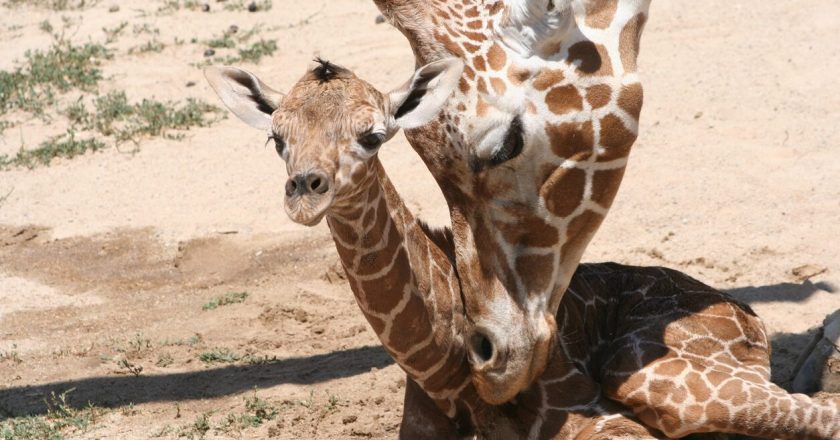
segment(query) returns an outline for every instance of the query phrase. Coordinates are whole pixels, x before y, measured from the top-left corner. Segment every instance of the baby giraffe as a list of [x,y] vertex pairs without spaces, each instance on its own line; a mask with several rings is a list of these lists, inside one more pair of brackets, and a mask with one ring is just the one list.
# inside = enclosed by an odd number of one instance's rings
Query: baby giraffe
[[[391,356],[408,375],[401,439],[509,438],[533,437],[566,439],[657,438],[617,404],[583,393],[571,393],[565,400],[572,411],[542,421],[538,415],[554,402],[534,390],[522,394],[522,404],[494,407],[481,401],[470,379],[465,342],[459,330],[463,328],[464,311],[448,233],[429,231],[405,206],[376,156],[379,148],[401,128],[419,127],[437,116],[439,110],[458,83],[463,67],[461,60],[445,59],[420,67],[403,87],[385,95],[346,69],[321,60],[297,82],[285,96],[273,90],[250,73],[231,67],[209,68],[205,76],[224,102],[242,121],[268,132],[280,156],[286,161],[289,178],[285,187],[285,209],[293,221],[311,226],[326,218],[353,292],[364,315]],[[543,374],[543,380],[569,376],[569,365],[555,365]]]

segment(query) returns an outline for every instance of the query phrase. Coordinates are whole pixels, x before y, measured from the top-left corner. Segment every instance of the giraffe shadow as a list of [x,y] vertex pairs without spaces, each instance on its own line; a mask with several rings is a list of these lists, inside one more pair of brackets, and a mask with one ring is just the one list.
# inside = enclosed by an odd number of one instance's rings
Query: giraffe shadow
[[810,281],[805,281],[801,284],[791,283],[780,283],[762,286],[748,286],[726,290],[731,295],[740,301],[750,304],[772,302],[801,302],[805,301],[820,291],[831,293],[836,293],[839,289],[832,284],[827,282],[821,282],[813,283]]
[[393,360],[381,346],[366,346],[310,356],[283,359],[259,365],[236,365],[197,371],[158,375],[92,377],[30,386],[11,387],[0,390],[0,420],[10,417],[45,414],[47,409],[44,399],[53,392],[57,394],[73,389],[68,398],[70,405],[80,409],[90,402],[100,407],[111,408],[125,405],[154,402],[181,401],[220,397],[239,393],[256,388],[266,388],[281,384],[310,385],[339,378],[349,377],[368,372],[373,368],[383,368],[392,364]]

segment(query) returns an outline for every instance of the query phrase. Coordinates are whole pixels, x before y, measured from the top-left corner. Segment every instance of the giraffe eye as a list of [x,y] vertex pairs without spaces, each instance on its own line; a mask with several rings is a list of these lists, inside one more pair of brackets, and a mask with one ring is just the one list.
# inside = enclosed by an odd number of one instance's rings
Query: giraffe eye
[[285,141],[284,140],[281,136],[276,134],[273,134],[269,137],[274,141],[275,145],[275,149],[278,154],[282,157],[284,151],[286,147]]
[[508,161],[516,157],[521,153],[524,146],[523,129],[520,118],[517,115],[513,120],[506,134],[501,146],[496,150],[490,158],[491,165],[498,165]]
[[366,133],[356,140],[363,148],[369,151],[377,148],[381,146],[384,141],[384,135],[377,133]]

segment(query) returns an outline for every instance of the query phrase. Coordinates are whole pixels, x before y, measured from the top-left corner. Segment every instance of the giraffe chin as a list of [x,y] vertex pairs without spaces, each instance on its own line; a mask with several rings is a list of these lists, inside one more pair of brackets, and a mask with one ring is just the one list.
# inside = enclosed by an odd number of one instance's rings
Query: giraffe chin
[[313,208],[309,206],[301,206],[303,203],[289,203],[289,200],[285,205],[285,210],[290,219],[296,223],[309,227],[312,227],[318,225],[326,215],[332,203],[332,198],[326,198],[325,196],[324,200]]

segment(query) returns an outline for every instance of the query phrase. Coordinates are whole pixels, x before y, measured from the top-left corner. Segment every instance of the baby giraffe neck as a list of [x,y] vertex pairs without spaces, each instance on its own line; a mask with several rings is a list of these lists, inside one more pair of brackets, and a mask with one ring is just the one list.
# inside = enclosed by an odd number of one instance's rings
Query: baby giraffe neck
[[377,159],[373,160],[351,199],[332,210],[327,218],[339,255],[360,308],[386,349],[402,368],[449,414],[454,415],[457,397],[470,383],[463,342],[457,330],[460,326],[457,320],[463,316],[456,274],[448,257],[433,241],[407,209]]

